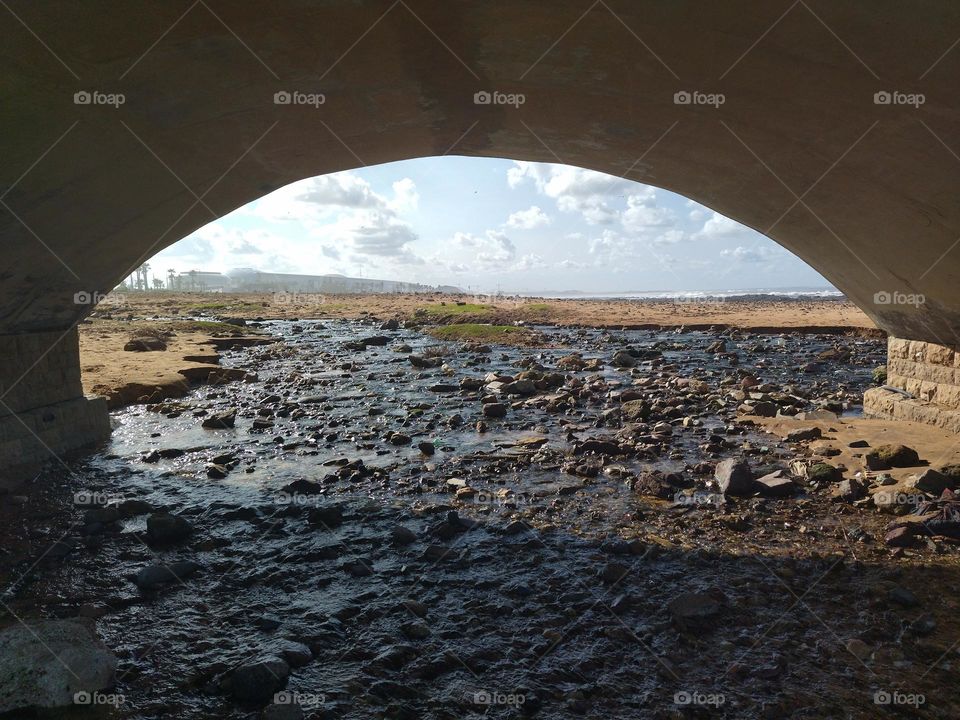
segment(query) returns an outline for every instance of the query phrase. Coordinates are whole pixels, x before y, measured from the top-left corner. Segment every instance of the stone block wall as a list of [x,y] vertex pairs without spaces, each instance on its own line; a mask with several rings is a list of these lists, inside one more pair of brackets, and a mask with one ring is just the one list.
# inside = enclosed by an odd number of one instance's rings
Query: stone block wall
[[13,335],[0,335],[0,490],[10,490],[39,470],[44,463],[68,456],[78,450],[96,445],[110,437],[110,421],[105,398],[84,397],[81,381],[77,331]]
[[0,335],[0,416],[21,412],[77,398],[83,395],[80,372],[78,332],[74,328],[67,332],[48,332],[12,335]]
[[872,388],[865,393],[864,410],[866,415],[919,422],[935,425],[960,434],[960,348],[890,337],[888,343],[887,384],[906,391],[911,397],[880,388]]

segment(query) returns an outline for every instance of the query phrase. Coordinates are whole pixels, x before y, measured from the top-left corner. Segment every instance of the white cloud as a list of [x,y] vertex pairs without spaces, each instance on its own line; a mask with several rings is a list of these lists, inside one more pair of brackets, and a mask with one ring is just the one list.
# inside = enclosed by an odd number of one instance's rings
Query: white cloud
[[747,247],[743,246],[738,246],[732,249],[725,249],[720,252],[721,256],[733,259],[738,262],[747,263],[760,263],[776,259],[779,256],[783,255],[783,252],[776,249],[762,246]]
[[696,238],[712,239],[719,238],[729,238],[733,236],[750,232],[749,229],[733,220],[714,211],[710,217],[704,224],[701,230],[694,234]]
[[547,267],[547,263],[541,256],[534,253],[530,253],[525,255],[515,264],[509,269],[512,271],[517,271],[519,272],[540,269]]
[[531,206],[529,209],[512,213],[505,224],[509,227],[517,229],[531,229],[549,224],[552,220],[537,206]]
[[628,195],[639,187],[636,183],[589,170],[561,165],[517,161],[507,172],[507,183],[512,188],[516,188],[528,181],[532,181],[540,193],[555,200],[558,208],[563,212],[579,212],[588,224],[603,225],[615,222],[620,212],[610,205],[613,198]]
[[621,221],[623,226],[627,231],[637,233],[647,233],[652,229],[674,225],[676,221],[674,213],[668,209],[658,206],[655,188],[645,187],[641,191],[632,193],[627,199],[627,206],[622,214]]
[[403,178],[391,184],[395,195],[391,203],[391,207],[398,212],[411,211],[418,209],[420,196],[417,190],[415,182],[409,178]]

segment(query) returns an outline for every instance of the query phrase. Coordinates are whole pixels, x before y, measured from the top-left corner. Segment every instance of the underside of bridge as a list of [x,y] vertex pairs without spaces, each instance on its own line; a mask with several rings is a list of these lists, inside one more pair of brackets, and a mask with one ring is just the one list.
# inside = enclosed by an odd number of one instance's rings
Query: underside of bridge
[[[567,163],[679,192],[767,235],[814,266],[893,336],[932,348],[960,344],[960,156],[960,47],[960,7],[952,0],[928,0],[918,5],[892,0],[732,0],[724,3],[605,0],[460,0],[453,2],[366,0],[132,3],[125,0],[36,3],[12,0],[6,5],[2,49],[0,236],[4,252],[0,293],[0,467],[50,449],[59,452],[106,432],[84,405],[76,375],[76,323],[92,309],[90,298],[107,291],[141,262],[199,227],[281,186],[305,177],[401,159],[449,154]],[[46,416],[66,402],[81,433],[39,444],[30,413]],[[67,373],[55,397],[23,388],[53,382],[61,370]],[[943,388],[957,386],[952,354],[937,378]],[[904,383],[928,361],[914,358],[900,366]]]

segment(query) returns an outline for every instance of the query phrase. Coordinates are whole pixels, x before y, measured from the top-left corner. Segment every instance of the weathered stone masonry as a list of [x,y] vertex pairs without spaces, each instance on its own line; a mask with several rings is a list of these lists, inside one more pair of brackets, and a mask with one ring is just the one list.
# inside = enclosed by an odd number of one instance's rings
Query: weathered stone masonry
[[897,392],[880,388],[872,388],[864,394],[864,412],[869,416],[907,420],[931,424],[952,432],[960,433],[960,349],[926,342],[896,338],[891,336],[888,340],[887,382],[890,386],[902,389],[914,397],[907,397]]
[[105,398],[84,396],[81,381],[77,329],[66,332],[59,331],[0,336],[0,488],[11,488],[37,470],[45,462],[74,450],[94,445],[106,439],[110,433],[110,423]]

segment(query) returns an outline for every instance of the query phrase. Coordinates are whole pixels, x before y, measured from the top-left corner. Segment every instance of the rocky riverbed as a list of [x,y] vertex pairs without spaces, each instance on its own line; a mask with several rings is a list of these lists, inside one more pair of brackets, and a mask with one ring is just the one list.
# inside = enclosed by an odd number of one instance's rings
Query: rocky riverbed
[[[3,563],[5,619],[92,617],[105,646],[117,656],[116,685],[69,714],[134,718],[508,718],[801,718],[952,717],[960,712],[953,681],[960,630],[956,617],[960,573],[950,513],[953,468],[901,483],[886,470],[906,464],[919,476],[934,459],[909,456],[906,449],[843,446],[860,465],[838,465],[829,423],[858,413],[858,402],[886,354],[881,341],[822,335],[534,328],[537,347],[439,341],[417,329],[342,320],[267,322],[262,328],[281,342],[223,353],[222,364],[247,372],[247,380],[197,388],[182,399],[117,411],[113,441],[103,454],[51,468],[3,509],[8,535]],[[787,438],[764,432],[763,419],[777,414],[800,422]],[[14,718],[43,711],[17,709]]]

